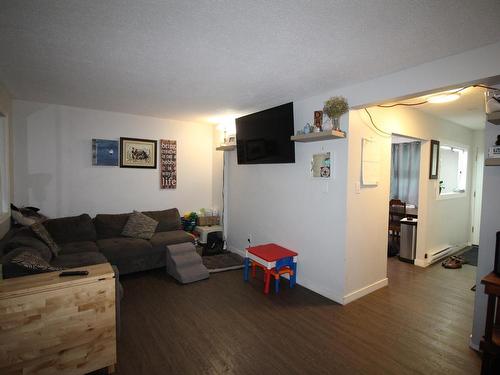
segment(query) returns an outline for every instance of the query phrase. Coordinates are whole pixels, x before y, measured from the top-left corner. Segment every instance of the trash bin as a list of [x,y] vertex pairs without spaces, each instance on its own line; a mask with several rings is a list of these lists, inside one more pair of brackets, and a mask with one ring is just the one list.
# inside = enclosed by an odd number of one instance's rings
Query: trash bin
[[403,218],[400,222],[401,226],[400,235],[400,250],[399,259],[405,262],[414,263],[416,255],[417,226],[418,219],[408,218]]

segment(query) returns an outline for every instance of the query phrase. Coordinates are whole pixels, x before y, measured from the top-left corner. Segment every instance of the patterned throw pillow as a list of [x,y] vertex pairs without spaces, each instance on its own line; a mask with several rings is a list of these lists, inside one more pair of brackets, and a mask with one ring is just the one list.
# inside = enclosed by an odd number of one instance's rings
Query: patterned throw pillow
[[153,219],[148,216],[136,211],[134,211],[130,216],[122,231],[122,235],[128,237],[139,238],[148,240],[152,238],[158,225],[158,221]]
[[60,250],[58,246],[42,223],[35,223],[30,226],[30,227],[35,234],[44,242],[45,242],[55,256],[57,256]]
[[21,267],[34,273],[41,272],[48,272],[55,271],[63,269],[59,267],[53,267],[40,256],[34,252],[27,251],[23,251],[18,255],[11,259],[10,263],[14,264]]

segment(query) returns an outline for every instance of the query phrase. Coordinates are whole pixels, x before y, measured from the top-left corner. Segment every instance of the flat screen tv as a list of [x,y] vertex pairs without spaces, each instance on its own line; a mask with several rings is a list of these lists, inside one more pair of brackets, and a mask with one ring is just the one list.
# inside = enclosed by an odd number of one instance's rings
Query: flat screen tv
[[236,119],[236,128],[237,154],[238,164],[261,164],[284,163],[295,163],[295,147],[294,142],[289,139],[294,133],[293,103],[288,103],[283,105],[241,117]]

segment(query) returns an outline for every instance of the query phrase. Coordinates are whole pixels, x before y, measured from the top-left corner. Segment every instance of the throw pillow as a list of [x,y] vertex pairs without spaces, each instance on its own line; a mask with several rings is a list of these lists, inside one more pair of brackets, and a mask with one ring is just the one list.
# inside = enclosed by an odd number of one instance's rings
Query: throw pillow
[[10,253],[12,251],[19,248],[23,248],[28,247],[37,250],[41,257],[49,263],[53,257],[53,253],[49,248],[43,241],[38,238],[20,235],[14,237],[5,244],[4,249],[4,254]]
[[35,234],[44,242],[45,242],[55,256],[57,256],[60,250],[58,246],[49,233],[43,224],[39,223],[36,223],[30,226],[30,227]]
[[63,269],[59,267],[53,267],[34,251],[24,251],[19,254],[11,259],[10,263],[14,264],[34,273],[41,272],[48,272],[55,271]]
[[123,236],[137,238],[146,239],[148,240],[152,238],[158,225],[158,221],[153,219],[148,216],[136,211],[134,211],[130,216],[123,229],[122,234]]

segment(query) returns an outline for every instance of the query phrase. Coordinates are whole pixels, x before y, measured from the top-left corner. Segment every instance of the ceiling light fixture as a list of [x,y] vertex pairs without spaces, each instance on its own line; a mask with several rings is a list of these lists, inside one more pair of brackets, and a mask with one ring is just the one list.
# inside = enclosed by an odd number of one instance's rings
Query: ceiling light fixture
[[446,103],[454,101],[459,99],[461,94],[457,93],[451,93],[449,94],[440,94],[433,96],[430,97],[426,100],[430,103],[436,104],[439,103]]

